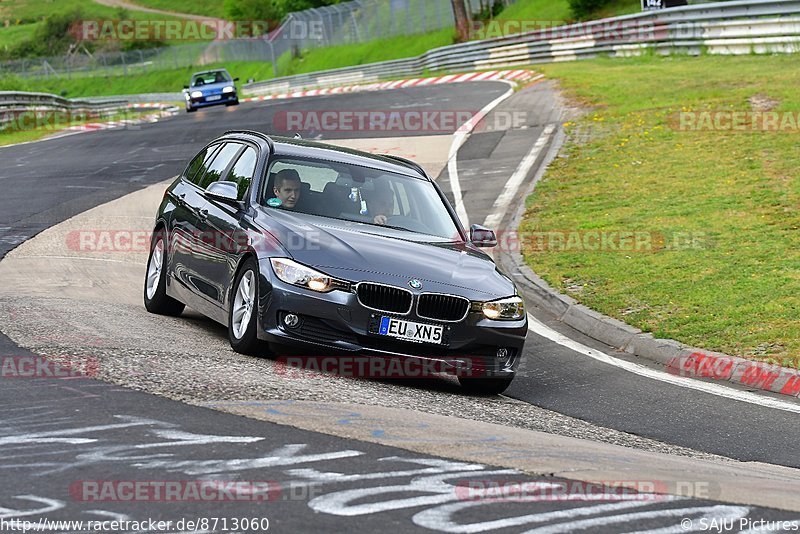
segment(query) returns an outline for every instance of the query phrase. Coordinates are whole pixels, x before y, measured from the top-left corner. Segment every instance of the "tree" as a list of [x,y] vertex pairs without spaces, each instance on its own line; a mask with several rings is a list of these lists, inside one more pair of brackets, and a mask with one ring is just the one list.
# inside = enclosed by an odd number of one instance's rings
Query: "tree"
[[457,40],[460,42],[465,42],[469,40],[470,36],[470,24],[471,22],[469,14],[465,4],[465,0],[451,0],[452,4],[455,21],[456,31],[457,29]]

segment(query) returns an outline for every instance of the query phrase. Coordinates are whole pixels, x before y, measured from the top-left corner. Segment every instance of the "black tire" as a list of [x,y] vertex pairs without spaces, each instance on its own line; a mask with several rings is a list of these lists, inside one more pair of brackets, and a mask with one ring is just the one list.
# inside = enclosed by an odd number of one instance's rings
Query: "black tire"
[[[267,353],[266,346],[257,338],[257,328],[259,308],[258,282],[259,276],[258,263],[252,258],[247,258],[236,276],[230,298],[228,325],[228,335],[231,346],[238,353],[250,355],[256,355]],[[244,332],[237,336],[237,329],[234,323],[234,314],[237,307],[237,293],[239,293],[242,279],[250,273],[251,281],[254,285],[251,306],[251,313]]]
[[459,377],[459,381],[463,389],[468,393],[482,395],[495,395],[504,392],[510,385],[514,378],[514,375],[500,377]]
[[[166,235],[162,229],[154,234],[152,239],[145,277],[143,294],[145,307],[151,313],[168,316],[179,316],[185,308],[185,304],[167,295],[166,290],[167,260],[167,251],[168,249]],[[152,294],[149,294],[149,280],[152,274],[151,269],[154,253],[160,244],[161,248],[161,266],[157,276],[157,283],[153,288]]]
[[237,106],[239,105],[239,101],[238,99],[232,102],[226,103],[227,108],[228,107],[233,106]]
[[193,113],[197,111],[197,109],[189,105],[187,105],[186,108],[187,113]]

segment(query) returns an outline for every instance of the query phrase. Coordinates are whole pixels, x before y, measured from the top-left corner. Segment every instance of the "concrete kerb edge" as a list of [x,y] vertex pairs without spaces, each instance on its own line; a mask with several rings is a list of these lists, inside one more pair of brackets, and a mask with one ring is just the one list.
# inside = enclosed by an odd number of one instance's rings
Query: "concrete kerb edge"
[[[750,360],[704,349],[687,346],[675,340],[655,338],[639,329],[580,304],[574,299],[555,290],[526,264],[520,250],[498,252],[496,259],[507,272],[518,273],[515,278],[526,299],[584,335],[632,355],[664,365],[666,371],[674,375],[699,379],[713,379],[726,381],[753,389],[759,389],[800,399],[800,370]],[[537,184],[561,149],[566,138],[564,130],[559,127],[550,142],[549,147],[539,165],[534,165],[534,174],[529,186],[522,196],[523,200],[511,215],[506,228],[518,228],[525,211],[524,199],[533,193]]]

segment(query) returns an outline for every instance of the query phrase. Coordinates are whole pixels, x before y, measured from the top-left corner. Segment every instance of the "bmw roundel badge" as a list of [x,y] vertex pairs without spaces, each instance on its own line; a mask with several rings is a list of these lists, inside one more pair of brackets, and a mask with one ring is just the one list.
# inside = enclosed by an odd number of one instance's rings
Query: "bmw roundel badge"
[[417,290],[422,288],[422,282],[417,279],[413,279],[409,281],[409,286],[414,289],[418,289]]

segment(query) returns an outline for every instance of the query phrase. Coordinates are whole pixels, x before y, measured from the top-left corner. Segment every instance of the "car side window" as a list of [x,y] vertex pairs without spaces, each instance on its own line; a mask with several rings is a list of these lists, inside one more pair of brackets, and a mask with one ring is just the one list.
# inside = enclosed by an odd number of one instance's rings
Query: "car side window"
[[225,181],[236,182],[238,189],[238,200],[243,200],[246,193],[253,179],[258,159],[257,151],[251,147],[247,147],[229,173]]
[[198,185],[201,179],[205,174],[209,164],[216,153],[220,146],[219,143],[206,148],[197,155],[188,166],[184,174],[184,178]]
[[214,158],[203,177],[197,185],[202,189],[206,189],[210,184],[220,180],[224,171],[228,168],[233,159],[244,146],[238,143],[226,143]]

